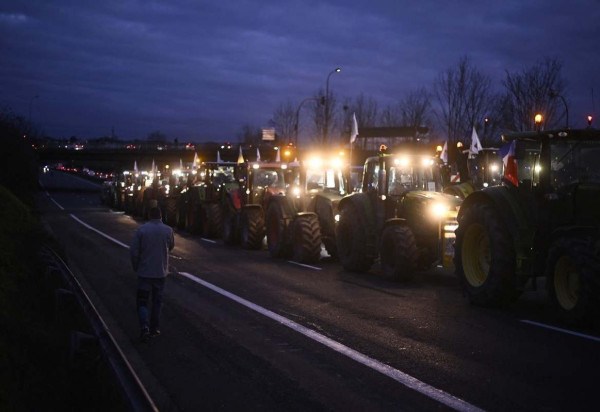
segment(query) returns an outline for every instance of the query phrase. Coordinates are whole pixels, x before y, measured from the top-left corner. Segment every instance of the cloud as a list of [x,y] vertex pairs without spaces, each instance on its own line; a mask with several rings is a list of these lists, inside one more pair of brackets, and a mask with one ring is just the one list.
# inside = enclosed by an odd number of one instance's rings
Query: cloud
[[598,85],[599,8],[594,0],[559,1],[451,2],[424,1],[407,4],[395,1],[303,1],[247,0],[231,2],[195,1],[47,1],[14,1],[0,6],[0,44],[3,60],[0,66],[0,104],[25,113],[34,94],[41,97],[35,101],[34,116],[49,134],[93,137],[105,134],[115,124],[125,138],[143,137],[152,130],[161,130],[169,136],[186,136],[193,139],[216,139],[233,140],[244,124],[265,125],[281,101],[298,102],[324,88],[327,75],[334,67],[342,66],[342,72],[331,77],[330,88],[341,97],[354,97],[362,93],[376,99],[381,106],[400,100],[407,91],[430,86],[441,71],[456,64],[466,54],[480,70],[492,76],[497,87],[506,70],[521,70],[548,56],[562,60],[574,113],[590,106],[590,90]]

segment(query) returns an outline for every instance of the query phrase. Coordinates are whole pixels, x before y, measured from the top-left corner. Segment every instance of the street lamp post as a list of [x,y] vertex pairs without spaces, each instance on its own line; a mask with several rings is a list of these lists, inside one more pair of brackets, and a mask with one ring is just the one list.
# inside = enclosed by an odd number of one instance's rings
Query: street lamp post
[[337,67],[328,74],[326,82],[325,101],[325,111],[324,122],[323,141],[322,143],[326,144],[327,140],[329,120],[329,81],[332,74],[341,72],[341,68]]
[[310,98],[306,98],[298,105],[295,116],[295,123],[294,127],[295,137],[295,145],[297,148],[298,144],[298,138],[299,118],[299,113],[304,103],[310,100],[317,100],[318,102],[318,99],[314,97],[308,97]]

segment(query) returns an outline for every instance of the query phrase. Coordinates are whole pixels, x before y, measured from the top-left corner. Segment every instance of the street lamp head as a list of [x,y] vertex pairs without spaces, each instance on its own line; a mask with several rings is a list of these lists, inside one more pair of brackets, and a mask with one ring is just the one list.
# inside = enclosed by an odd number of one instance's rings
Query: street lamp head
[[337,67],[335,70],[336,73],[337,71],[337,73],[341,72],[341,68]]

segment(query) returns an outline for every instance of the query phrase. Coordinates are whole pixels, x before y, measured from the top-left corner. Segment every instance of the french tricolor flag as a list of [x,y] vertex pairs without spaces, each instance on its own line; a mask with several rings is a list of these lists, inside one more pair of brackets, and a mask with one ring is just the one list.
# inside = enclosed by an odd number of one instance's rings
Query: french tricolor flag
[[518,178],[518,168],[516,157],[515,159],[516,141],[514,140],[500,148],[500,154],[503,160],[504,168],[504,179],[506,180],[518,188],[519,183]]

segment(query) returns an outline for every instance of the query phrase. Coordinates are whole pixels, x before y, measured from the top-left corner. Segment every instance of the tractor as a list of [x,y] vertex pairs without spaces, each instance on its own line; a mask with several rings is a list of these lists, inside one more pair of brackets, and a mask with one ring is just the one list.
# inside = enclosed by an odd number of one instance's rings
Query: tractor
[[335,258],[337,254],[335,231],[336,223],[334,217],[337,213],[337,206],[341,198],[352,191],[349,185],[349,168],[338,155],[325,162],[321,156],[308,155],[305,161],[298,168],[294,168],[293,179],[286,192],[272,198],[267,210],[266,220],[267,238],[267,246],[272,257],[290,258],[300,263],[314,263],[320,260],[322,243],[331,257]]
[[229,186],[225,192],[221,203],[223,218],[223,231],[222,236],[225,244],[232,245],[240,243],[244,249],[258,250],[262,248],[265,231],[265,211],[272,197],[286,191],[286,184],[287,163],[277,162],[253,162],[241,161],[237,164],[235,173],[237,184]]
[[176,220],[177,226],[186,230],[192,234],[199,234],[204,237],[211,238],[216,238],[221,235],[222,227],[222,215],[220,203],[224,193],[230,185],[235,185],[234,174],[235,162],[202,162],[199,168],[190,173],[187,183],[179,193]]
[[433,156],[413,150],[400,151],[391,155],[383,144],[377,156],[366,158],[361,191],[345,196],[339,203],[339,219],[336,235],[338,256],[346,271],[367,272],[378,258],[385,277],[395,280],[409,280],[417,271],[429,268],[435,264],[441,264],[446,267],[452,264],[455,219],[462,200],[458,197],[443,193],[439,165]]
[[444,163],[438,156],[442,178],[442,183],[444,188],[443,192],[449,194],[465,199],[469,194],[482,188],[499,184],[501,180],[502,168],[497,148],[482,148],[476,154],[467,150],[461,151],[462,144],[459,141],[458,146],[451,157],[451,163]]
[[523,132],[504,135],[503,140],[506,144],[503,151],[504,170],[502,184],[485,188],[468,196],[460,209],[456,233],[455,268],[470,302],[484,306],[503,306],[518,298],[528,287],[536,288],[536,278],[544,277],[549,299],[561,318],[568,322],[578,323],[598,316],[600,304],[600,164],[600,132],[592,128]]

